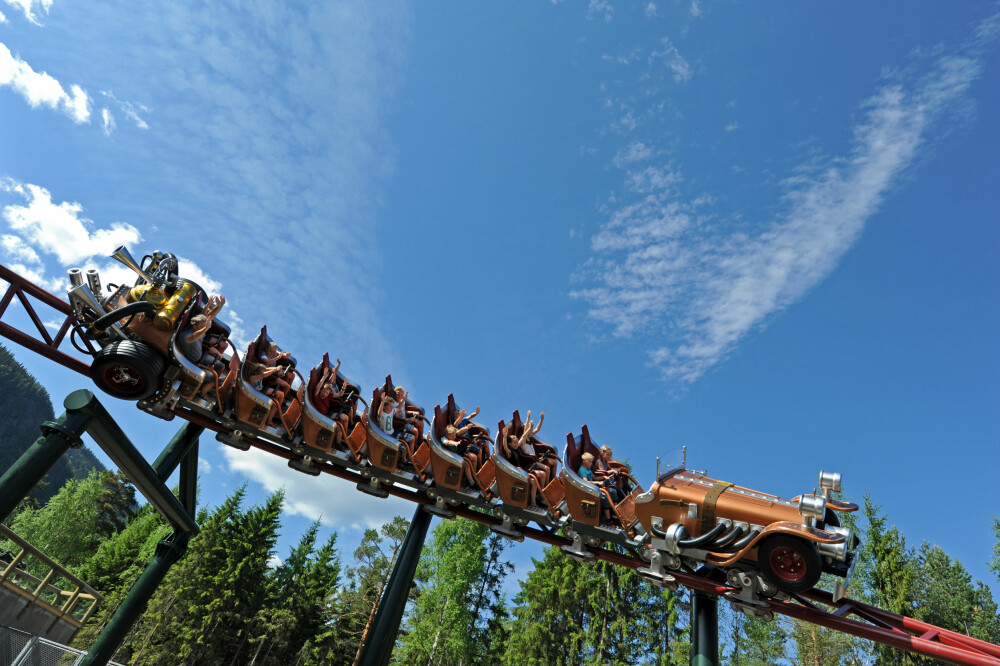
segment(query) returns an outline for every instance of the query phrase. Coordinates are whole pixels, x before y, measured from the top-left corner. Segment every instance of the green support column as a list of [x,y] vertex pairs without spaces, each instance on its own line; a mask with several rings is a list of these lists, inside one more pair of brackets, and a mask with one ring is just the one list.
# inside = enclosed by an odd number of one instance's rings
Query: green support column
[[358,666],[385,666],[389,662],[404,610],[431,519],[431,515],[418,505],[412,519],[365,644],[362,649],[357,662]]
[[204,432],[204,427],[186,422],[177,432],[153,464],[153,468],[160,480],[165,483],[177,467],[188,455],[191,450],[197,447],[199,436]]
[[719,665],[718,642],[718,598],[695,590],[692,599],[692,635],[693,639],[692,652],[692,666],[715,666]]
[[80,666],[103,666],[109,662],[137,619],[144,611],[148,602],[168,572],[170,567],[184,555],[189,536],[175,532],[158,544],[153,559],[143,572],[82,661]]
[[84,414],[65,412],[55,421],[41,423],[43,436],[36,440],[0,478],[0,521],[6,519],[19,503],[38,483],[68,449],[82,445],[80,437],[89,422],[90,417]]

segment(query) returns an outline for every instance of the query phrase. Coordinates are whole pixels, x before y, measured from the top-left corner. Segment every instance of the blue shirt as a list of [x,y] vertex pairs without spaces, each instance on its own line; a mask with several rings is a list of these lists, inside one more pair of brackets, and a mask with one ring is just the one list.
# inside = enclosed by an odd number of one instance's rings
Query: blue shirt
[[593,474],[592,470],[585,467],[582,464],[577,474],[586,481],[593,481]]

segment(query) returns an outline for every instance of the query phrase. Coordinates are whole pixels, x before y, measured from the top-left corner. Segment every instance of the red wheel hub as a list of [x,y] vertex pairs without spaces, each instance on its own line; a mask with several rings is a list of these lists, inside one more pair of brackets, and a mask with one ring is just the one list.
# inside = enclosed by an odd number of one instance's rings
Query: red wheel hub
[[105,384],[121,394],[126,395],[137,394],[142,392],[145,386],[145,382],[141,374],[135,371],[135,369],[127,365],[117,364],[111,364],[104,368],[102,372],[102,378]]
[[783,580],[790,582],[795,582],[803,579],[807,572],[807,564],[805,559],[799,551],[792,547],[783,545],[776,548],[770,553],[769,560],[769,564],[772,571]]

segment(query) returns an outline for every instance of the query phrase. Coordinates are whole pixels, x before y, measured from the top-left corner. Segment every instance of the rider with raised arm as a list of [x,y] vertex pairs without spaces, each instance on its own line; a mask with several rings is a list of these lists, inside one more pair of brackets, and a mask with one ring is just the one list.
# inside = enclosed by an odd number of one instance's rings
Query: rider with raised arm
[[322,375],[316,384],[313,396],[313,403],[316,409],[328,417],[340,423],[344,431],[335,428],[334,444],[344,444],[349,426],[349,419],[343,408],[343,398],[349,389],[346,381],[335,394],[337,374],[342,361],[338,358],[336,367],[332,369],[328,367],[324,368]]

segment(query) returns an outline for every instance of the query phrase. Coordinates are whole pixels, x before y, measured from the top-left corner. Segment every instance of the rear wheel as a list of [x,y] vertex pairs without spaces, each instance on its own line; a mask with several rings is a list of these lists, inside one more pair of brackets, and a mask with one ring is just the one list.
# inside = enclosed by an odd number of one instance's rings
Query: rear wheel
[[158,353],[144,343],[131,341],[119,341],[106,346],[97,355],[90,367],[90,376],[97,386],[103,391],[116,398],[137,401],[151,396],[158,390],[164,367],[164,361]]
[[779,534],[766,539],[758,550],[758,561],[762,574],[781,589],[790,592],[802,592],[813,588],[819,580],[822,572],[820,559],[814,545],[796,537]]

